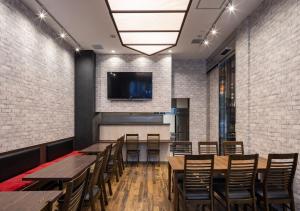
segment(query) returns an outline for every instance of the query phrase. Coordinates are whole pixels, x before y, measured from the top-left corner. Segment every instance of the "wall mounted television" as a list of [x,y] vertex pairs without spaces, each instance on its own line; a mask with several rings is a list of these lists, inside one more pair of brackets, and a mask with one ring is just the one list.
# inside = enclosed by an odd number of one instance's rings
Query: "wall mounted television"
[[107,72],[107,93],[108,99],[113,100],[152,100],[152,72]]

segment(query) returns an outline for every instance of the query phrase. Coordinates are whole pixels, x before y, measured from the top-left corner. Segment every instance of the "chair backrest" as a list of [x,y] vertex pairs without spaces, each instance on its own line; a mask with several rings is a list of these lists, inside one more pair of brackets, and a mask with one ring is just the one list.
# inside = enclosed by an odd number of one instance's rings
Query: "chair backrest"
[[229,193],[232,192],[239,191],[243,191],[248,190],[251,194],[253,198],[255,194],[255,189],[254,189],[257,170],[258,158],[258,154],[253,154],[255,155],[229,155],[228,164],[228,171],[226,175],[226,195],[229,196]]
[[59,200],[59,203],[63,205],[61,205],[61,210],[64,211],[74,211],[79,210],[80,207],[83,199],[88,181],[90,168],[89,170],[89,168],[82,173],[72,181],[66,183],[66,192],[64,197],[63,200]]
[[119,150],[119,154],[123,148],[125,136],[124,135],[118,139],[118,140],[116,141],[120,143]]
[[268,157],[267,169],[264,176],[263,185],[265,193],[266,195],[268,191],[288,191],[291,193],[293,186],[293,182],[297,166],[298,157],[298,153],[293,153],[289,154],[269,154]]
[[198,142],[198,151],[200,155],[210,155],[208,154],[214,155],[218,155],[218,142]]
[[103,159],[104,157],[103,164],[105,170],[104,170],[105,172],[108,168],[108,165],[111,154],[112,148],[112,144],[109,144],[106,148],[103,154]]
[[92,191],[94,186],[99,184],[100,173],[102,173],[101,171],[103,167],[104,159],[103,155],[98,154],[96,160],[95,165],[93,171],[93,172],[90,177],[89,184],[89,191],[91,195],[92,193]]
[[186,155],[184,161],[184,171],[183,188],[184,194],[201,192],[210,193],[210,197],[213,198],[213,192],[212,188],[213,180],[214,156],[212,155]]
[[138,150],[139,148],[139,135],[137,134],[126,134],[126,146],[127,150]]
[[237,141],[224,141],[223,143],[223,147],[224,155],[244,155],[244,149],[243,142]]
[[160,148],[160,134],[147,134],[147,149],[154,150],[159,150]]
[[192,143],[190,142],[174,142],[173,144],[172,142],[171,148],[173,152],[173,156],[182,155],[192,155]]

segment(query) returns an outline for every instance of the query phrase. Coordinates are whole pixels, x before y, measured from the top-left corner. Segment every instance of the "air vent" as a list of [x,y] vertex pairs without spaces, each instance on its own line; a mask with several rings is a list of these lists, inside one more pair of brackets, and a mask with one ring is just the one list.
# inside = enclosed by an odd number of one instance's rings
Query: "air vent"
[[225,48],[221,53],[222,57],[223,56],[230,52],[231,50],[231,48]]
[[91,46],[94,48],[92,49],[99,50],[103,49],[103,46],[100,44],[95,44]]
[[200,44],[202,41],[202,39],[196,39],[198,38],[194,39],[190,42],[193,44]]

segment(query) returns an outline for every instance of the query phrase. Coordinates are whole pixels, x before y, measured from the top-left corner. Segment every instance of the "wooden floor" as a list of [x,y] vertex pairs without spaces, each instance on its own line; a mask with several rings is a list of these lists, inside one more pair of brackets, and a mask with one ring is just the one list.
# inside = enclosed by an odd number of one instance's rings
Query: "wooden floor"
[[132,164],[127,166],[123,175],[117,184],[114,180],[113,187],[113,196],[109,197],[109,204],[106,208],[107,211],[164,211],[172,211],[172,203],[168,199],[167,192],[167,164],[154,165],[150,164],[148,166],[145,164],[140,164],[138,165]]
[[[168,176],[167,164],[154,165],[150,164],[149,165],[143,164],[135,165],[137,164],[131,164],[126,167],[124,172],[118,183],[113,179],[112,187],[113,191],[113,195],[108,197],[108,206],[105,207],[107,211],[173,211],[173,206],[172,202],[168,200],[167,178]],[[225,210],[216,200],[214,201],[215,207],[214,211],[223,211]],[[99,204],[97,204],[97,210],[101,210]],[[90,210],[89,208],[84,210]]]

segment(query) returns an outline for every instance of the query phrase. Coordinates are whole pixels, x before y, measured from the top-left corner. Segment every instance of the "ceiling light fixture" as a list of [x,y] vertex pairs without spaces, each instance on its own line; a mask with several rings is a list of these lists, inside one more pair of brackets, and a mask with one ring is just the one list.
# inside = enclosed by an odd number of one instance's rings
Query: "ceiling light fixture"
[[212,35],[216,35],[218,32],[215,27],[211,30]]
[[172,50],[168,50],[168,53],[172,53]]
[[66,38],[66,34],[63,32],[61,32],[59,36],[61,37],[59,38],[65,39]]
[[232,13],[233,13],[237,10],[236,9],[235,5],[231,2],[228,6],[229,7],[227,7],[229,12]]
[[42,11],[39,12],[38,17],[42,20],[44,20],[46,17],[46,12],[42,10]]
[[208,40],[204,40],[204,43],[207,47],[209,45],[209,41]]
[[113,53],[115,53],[115,50],[110,51]]
[[158,1],[148,0],[106,0],[106,3],[118,34],[122,45],[126,47],[147,55],[152,55],[172,47],[176,46],[180,35],[188,12],[191,4],[192,0],[162,0]]
[[75,50],[76,52],[80,52],[80,48],[77,47]]

